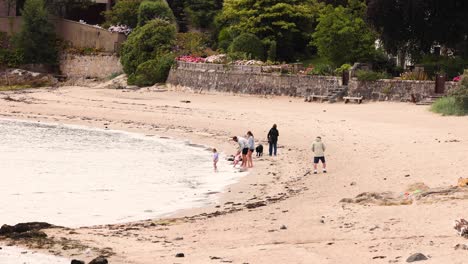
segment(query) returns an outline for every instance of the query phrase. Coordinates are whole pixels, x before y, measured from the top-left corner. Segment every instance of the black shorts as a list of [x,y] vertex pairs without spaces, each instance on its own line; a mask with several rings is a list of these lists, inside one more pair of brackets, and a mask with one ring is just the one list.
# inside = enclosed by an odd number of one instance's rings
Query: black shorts
[[242,151],[243,156],[244,155],[247,155],[249,150],[248,148],[244,148]]
[[314,164],[320,163],[318,162],[321,161],[323,163],[327,162],[325,161],[325,157],[314,157]]

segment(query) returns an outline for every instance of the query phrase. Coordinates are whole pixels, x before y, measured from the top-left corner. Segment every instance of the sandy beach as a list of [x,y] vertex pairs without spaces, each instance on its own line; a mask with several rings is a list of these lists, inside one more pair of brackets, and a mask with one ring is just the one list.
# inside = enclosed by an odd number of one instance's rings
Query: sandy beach
[[[390,192],[401,198],[415,190],[407,187],[422,182],[429,188],[446,188],[456,185],[459,177],[468,177],[468,117],[443,117],[427,111],[427,107],[404,103],[325,104],[304,102],[302,98],[192,93],[188,91],[164,91],[156,89],[120,90],[86,87],[61,87],[0,93],[0,118],[6,118],[81,125],[127,131],[185,140],[214,147],[225,153],[233,153],[237,146],[228,138],[251,131],[267,151],[266,135],[274,122],[280,131],[278,156],[254,158],[254,167],[248,175],[219,195],[218,203],[208,207],[180,211],[166,218],[146,220],[125,224],[98,226],[74,229],[66,228],[47,229],[48,240],[5,240],[0,243],[38,249],[40,252],[88,261],[102,254],[109,256],[110,263],[146,264],[151,263],[243,263],[256,264],[289,263],[405,263],[408,256],[419,251],[430,258],[423,263],[467,263],[467,251],[453,249],[458,244],[468,244],[468,240],[459,236],[453,228],[454,219],[468,218],[468,188],[462,188],[455,193],[428,195],[410,203],[379,203],[379,198],[362,202],[339,202],[344,198],[353,198],[364,192],[383,194]],[[321,136],[327,147],[328,174],[313,175],[311,145],[316,136]],[[176,258],[176,253],[184,253],[184,258]]]

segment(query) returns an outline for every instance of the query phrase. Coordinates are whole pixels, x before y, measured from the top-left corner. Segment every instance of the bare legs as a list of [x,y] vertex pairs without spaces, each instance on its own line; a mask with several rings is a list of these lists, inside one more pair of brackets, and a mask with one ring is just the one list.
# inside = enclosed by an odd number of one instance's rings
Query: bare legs
[[247,167],[252,168],[253,166],[253,160],[252,156],[253,154],[253,150],[249,150],[248,154],[247,155]]

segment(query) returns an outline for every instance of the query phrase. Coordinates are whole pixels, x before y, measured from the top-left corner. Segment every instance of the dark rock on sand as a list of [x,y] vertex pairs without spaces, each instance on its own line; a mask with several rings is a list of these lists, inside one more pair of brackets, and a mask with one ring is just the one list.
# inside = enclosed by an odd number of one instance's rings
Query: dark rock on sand
[[2,235],[6,236],[13,233],[22,233],[30,231],[38,230],[53,227],[51,224],[43,222],[31,222],[27,223],[20,223],[16,225],[12,226],[4,224],[0,229],[0,235]]
[[283,225],[279,228],[282,230],[286,230],[288,228],[284,225]]
[[29,231],[20,233],[13,233],[6,235],[8,238],[15,239],[27,239],[42,238],[46,238],[47,236],[47,234],[41,231],[37,230],[31,230],[33,231]]
[[94,259],[90,262],[88,263],[91,264],[108,264],[108,260],[105,257],[101,256],[99,257],[98,257]]
[[259,207],[266,206],[266,203],[262,201],[257,202],[245,204],[245,206],[246,208],[251,209]]
[[175,256],[175,257],[180,258],[181,258],[185,257],[184,253],[177,253]]
[[71,264],[85,264],[85,262],[80,260],[76,260],[74,258],[71,262]]
[[428,259],[424,254],[420,253],[416,253],[412,255],[405,261],[408,262],[412,262],[419,261],[428,260]]

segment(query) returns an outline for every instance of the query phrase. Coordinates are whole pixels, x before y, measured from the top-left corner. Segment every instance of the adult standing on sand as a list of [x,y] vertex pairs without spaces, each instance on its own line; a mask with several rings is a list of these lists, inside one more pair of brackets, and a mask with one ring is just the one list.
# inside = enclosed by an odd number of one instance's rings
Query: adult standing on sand
[[247,133],[248,143],[249,149],[247,157],[247,166],[250,168],[254,167],[253,166],[253,162],[252,155],[255,150],[255,142],[254,137],[251,131],[248,131]]
[[269,145],[269,156],[272,156],[272,154],[277,155],[277,143],[279,135],[279,131],[277,130],[277,126],[275,123],[272,128],[270,130],[267,136]]
[[317,174],[317,167],[320,160],[322,163],[323,169],[323,173],[325,173],[327,172],[326,167],[326,163],[325,159],[324,154],[326,148],[324,143],[322,141],[320,136],[318,136],[312,145],[312,150],[314,153],[314,174]]
[[233,139],[233,141],[237,142],[239,145],[239,152],[242,153],[242,159],[241,168],[244,168],[245,170],[247,163],[247,155],[249,150],[248,143],[247,139],[240,137],[234,136]]

